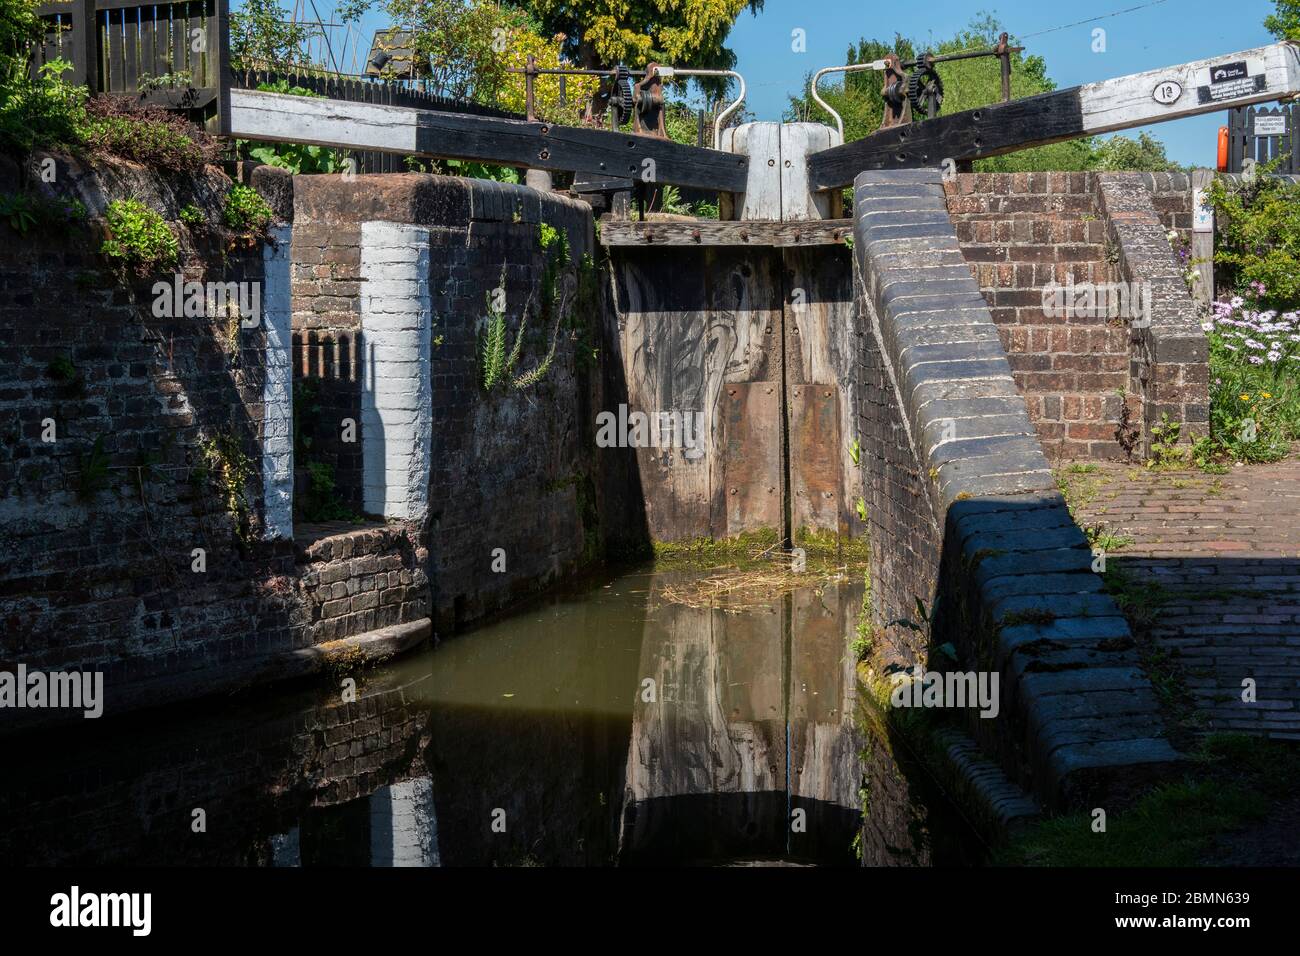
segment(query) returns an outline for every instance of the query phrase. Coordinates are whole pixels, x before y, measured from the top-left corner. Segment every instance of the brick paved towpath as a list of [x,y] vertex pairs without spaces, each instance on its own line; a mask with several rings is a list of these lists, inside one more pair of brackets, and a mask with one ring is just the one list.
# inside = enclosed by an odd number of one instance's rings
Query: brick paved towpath
[[[1107,567],[1119,569],[1136,629],[1148,629],[1156,655],[1173,663],[1194,703],[1197,725],[1206,730],[1242,732],[1300,740],[1300,460],[1239,467],[1220,477],[1195,471],[1153,472],[1139,466],[1108,463],[1061,465],[1057,476],[1079,524],[1098,535],[1094,543],[1108,549]],[[1256,701],[1242,701],[1244,679],[1256,681]]]

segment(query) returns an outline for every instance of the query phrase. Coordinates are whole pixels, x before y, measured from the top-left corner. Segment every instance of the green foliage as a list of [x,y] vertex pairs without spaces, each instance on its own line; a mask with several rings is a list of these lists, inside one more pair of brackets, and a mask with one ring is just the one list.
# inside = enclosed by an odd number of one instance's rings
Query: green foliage
[[1177,171],[1181,167],[1167,158],[1165,145],[1142,130],[1136,140],[1119,134],[1102,140],[1093,153],[1090,168],[1105,171]]
[[308,522],[335,521],[339,520],[354,521],[360,520],[360,516],[341,502],[336,491],[335,469],[330,463],[316,460],[309,460],[304,464],[308,475],[308,488],[299,506],[302,518]]
[[112,200],[106,208],[105,219],[110,234],[101,247],[101,252],[120,267],[142,277],[159,268],[173,265],[178,261],[179,249],[177,239],[161,216],[138,200],[132,199]]
[[288,11],[276,0],[244,0],[242,8],[230,14],[230,54],[232,63],[237,69],[256,70],[272,68],[277,65],[295,62],[299,59],[297,52],[300,46],[309,36],[308,28],[293,21]]
[[[527,0],[517,3],[537,18],[542,35],[564,34],[566,52],[584,66],[605,66],[620,62],[642,65],[649,61],[696,68],[727,69],[733,67],[737,58],[724,44],[736,19],[746,8],[756,15],[763,7],[763,0],[575,0]],[[717,84],[704,84],[706,89]]]
[[1300,757],[1283,742],[1223,733],[1206,735],[1193,753],[1190,767],[1183,779],[1154,788],[1129,807],[1109,813],[1105,833],[1093,832],[1091,813],[1081,812],[1050,818],[1018,833],[1010,844],[1000,849],[994,861],[998,865],[1134,867],[1206,865],[1216,862],[1211,856],[1216,847],[1230,843],[1233,834],[1267,816],[1272,803],[1288,799],[1300,783]]
[[46,371],[47,377],[63,385],[78,388],[83,385],[84,381],[80,373],[67,355],[58,355],[47,364]]
[[31,197],[25,194],[2,194],[0,198],[0,219],[6,220],[14,231],[25,235],[36,223],[36,215]]
[[35,4],[27,0],[0,0],[0,147],[24,154],[41,145],[54,148],[73,146],[81,140],[79,130],[85,120],[84,104],[86,95],[84,88],[64,81],[61,75],[73,66],[67,60],[57,58],[44,64],[34,79],[29,75],[27,50],[44,37],[44,27],[35,14]]
[[507,354],[507,322],[504,310],[495,304],[493,294],[487,294],[488,314],[486,329],[480,344],[480,354],[481,384],[485,392],[491,392],[511,373],[521,348],[526,314],[523,318],[512,349]]
[[[272,166],[285,169],[295,174],[317,174],[338,172],[344,168],[343,153],[326,147],[294,143],[255,143],[239,140],[236,147],[251,159]],[[258,83],[257,90],[290,95],[320,98],[321,94],[292,84],[282,79],[271,83]]]
[[1274,0],[1275,12],[1264,20],[1264,26],[1274,37],[1280,40],[1289,40],[1300,41],[1300,0]]
[[1258,304],[1263,308],[1286,309],[1300,305],[1300,186],[1267,174],[1275,167],[1270,164],[1252,179],[1235,184],[1217,176],[1206,193],[1206,201],[1215,211],[1217,232],[1215,250],[1216,281],[1221,288],[1245,289],[1254,283],[1262,284],[1266,290],[1258,296]]
[[222,215],[224,225],[237,232],[259,234],[263,233],[273,218],[272,209],[254,188],[235,183],[228,194]]
[[186,204],[179,212],[179,218],[182,223],[192,228],[201,228],[207,225],[207,220],[206,216],[198,207],[193,204]]

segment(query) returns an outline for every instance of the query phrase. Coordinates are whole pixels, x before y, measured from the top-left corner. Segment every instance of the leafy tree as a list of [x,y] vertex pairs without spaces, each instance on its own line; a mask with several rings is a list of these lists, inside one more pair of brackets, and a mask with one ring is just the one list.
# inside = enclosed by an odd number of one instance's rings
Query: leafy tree
[[509,0],[535,17],[545,35],[563,34],[565,52],[583,67],[594,68],[623,63],[639,66],[651,61],[669,65],[707,69],[731,69],[736,61],[734,53],[723,45],[737,17],[746,7],[755,15],[762,10],[765,0]]
[[1280,40],[1300,40],[1300,0],[1274,0],[1275,12],[1264,20],[1264,26],[1273,36]]
[[1091,165],[1094,169],[1109,171],[1177,171],[1182,167],[1168,159],[1164,144],[1143,130],[1136,139],[1120,135],[1104,140],[1094,150]]
[[299,48],[308,37],[308,30],[301,25],[290,22],[289,12],[276,0],[244,0],[243,7],[230,15],[230,51],[232,61],[242,69],[266,69],[276,65],[296,62]]
[[[547,38],[538,21],[519,5],[504,5],[488,0],[345,0],[338,10],[345,20],[355,20],[373,6],[380,5],[394,22],[411,31],[411,42],[420,75],[436,93],[455,98],[472,100],[520,112],[525,108],[525,78],[507,70],[523,67],[531,54],[541,68],[561,67],[564,37]],[[594,78],[570,77],[566,85],[569,109],[560,115],[558,77],[538,77],[535,82],[535,105],[539,116],[558,121],[575,122],[581,106],[599,82]]]

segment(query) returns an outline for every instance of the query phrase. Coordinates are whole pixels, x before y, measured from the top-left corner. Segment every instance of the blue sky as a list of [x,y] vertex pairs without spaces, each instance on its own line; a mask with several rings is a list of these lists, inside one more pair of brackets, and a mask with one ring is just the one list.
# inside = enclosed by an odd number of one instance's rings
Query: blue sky
[[[920,41],[950,37],[982,10],[993,14],[1008,31],[1025,38],[1026,53],[1041,55],[1059,88],[1235,52],[1272,41],[1262,22],[1275,9],[1271,0],[1167,0],[1136,11],[1032,37],[1027,35],[1145,4],[1151,0],[1075,0],[1069,3],[1045,3],[1040,0],[929,0],[915,3],[869,3],[862,0],[766,0],[765,11],[756,17],[742,13],[727,43],[738,55],[738,68],[749,86],[747,106],[760,120],[779,120],[789,93],[800,89],[805,75],[821,67],[841,64],[848,46],[862,35],[888,41],[896,32]],[[1182,164],[1215,165],[1218,127],[1226,124],[1226,113],[1216,113],[1152,126],[1148,131],[1166,143],[1170,158]],[[791,31],[797,27],[806,31],[807,53],[791,52]],[[1092,52],[1093,28],[1106,29],[1106,53]]]

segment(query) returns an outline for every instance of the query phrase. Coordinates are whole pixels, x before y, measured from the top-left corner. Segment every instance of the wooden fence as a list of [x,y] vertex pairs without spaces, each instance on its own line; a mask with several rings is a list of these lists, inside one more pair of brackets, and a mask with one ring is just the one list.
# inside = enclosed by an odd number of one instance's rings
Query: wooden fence
[[138,94],[142,101],[184,111],[212,133],[226,133],[230,127],[227,91],[229,86],[228,0],[188,0],[166,3],[143,3],[138,0],[72,0],[67,3],[42,3],[36,11],[47,23],[45,41],[32,58],[34,71],[58,56],[73,63],[72,73],[63,76],[85,85],[94,93]]
[[1300,113],[1293,104],[1279,107],[1239,107],[1229,111],[1229,141],[1228,172],[1241,173],[1246,159],[1253,159],[1262,164],[1286,155],[1276,172],[1280,174],[1300,175],[1300,131],[1297,131],[1296,120]]

